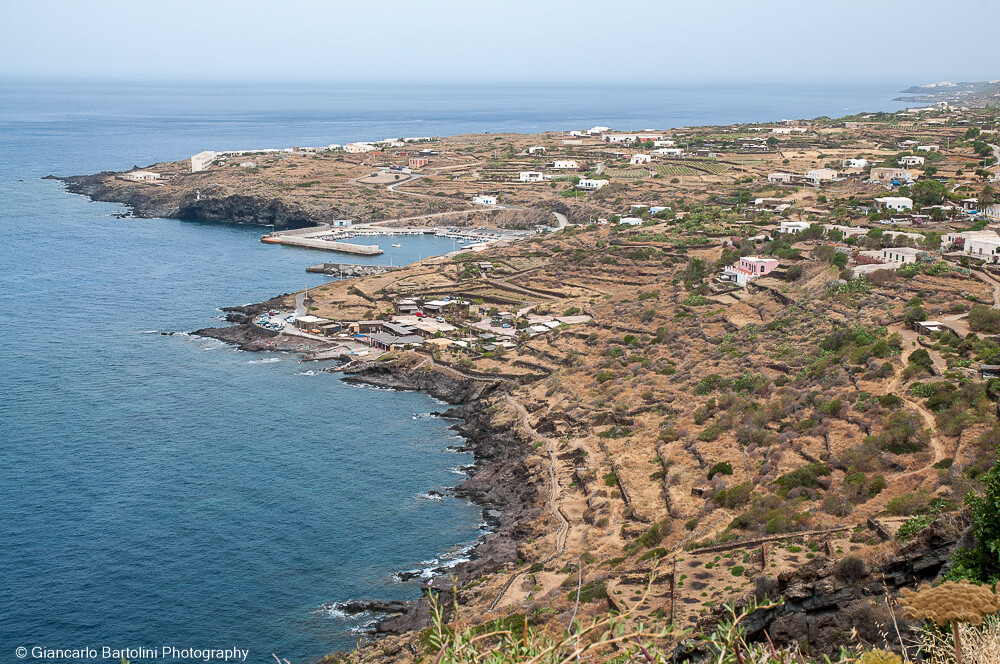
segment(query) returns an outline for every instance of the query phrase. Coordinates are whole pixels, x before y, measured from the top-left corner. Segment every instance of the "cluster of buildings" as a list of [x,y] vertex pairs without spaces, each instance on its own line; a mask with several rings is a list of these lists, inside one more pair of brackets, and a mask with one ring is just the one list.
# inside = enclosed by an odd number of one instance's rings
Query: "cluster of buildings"
[[[557,316],[527,315],[521,318],[510,312],[490,310],[485,305],[473,305],[461,299],[447,297],[439,299],[404,298],[394,304],[395,313],[387,320],[365,320],[349,322],[338,322],[310,315],[294,317],[294,326],[307,333],[346,337],[376,349],[385,351],[414,348],[447,348],[452,346],[473,353],[494,352],[497,348],[516,349],[518,336],[534,337],[562,326],[590,321],[590,316]],[[475,320],[456,325],[448,322],[444,315],[458,314],[462,319]],[[479,267],[485,271],[491,270],[493,265],[482,262]]]

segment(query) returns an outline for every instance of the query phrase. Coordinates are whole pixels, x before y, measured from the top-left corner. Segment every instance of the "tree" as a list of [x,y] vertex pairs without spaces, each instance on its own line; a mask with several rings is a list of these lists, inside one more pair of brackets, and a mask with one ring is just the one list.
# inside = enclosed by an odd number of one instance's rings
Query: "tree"
[[983,209],[992,206],[997,201],[995,192],[991,186],[987,184],[983,188],[978,197],[978,202],[982,210]]
[[971,493],[966,496],[966,502],[972,513],[972,532],[977,542],[972,548],[960,548],[955,552],[953,569],[947,574],[951,578],[966,579],[978,583],[993,584],[1000,580],[1000,463],[998,461],[984,477],[984,489],[982,493]]

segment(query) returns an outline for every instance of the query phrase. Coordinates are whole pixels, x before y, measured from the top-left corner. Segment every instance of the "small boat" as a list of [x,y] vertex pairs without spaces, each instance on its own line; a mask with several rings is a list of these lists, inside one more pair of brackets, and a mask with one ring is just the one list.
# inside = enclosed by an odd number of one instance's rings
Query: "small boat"
[[402,245],[400,244],[392,244],[391,246],[395,248],[401,248]]

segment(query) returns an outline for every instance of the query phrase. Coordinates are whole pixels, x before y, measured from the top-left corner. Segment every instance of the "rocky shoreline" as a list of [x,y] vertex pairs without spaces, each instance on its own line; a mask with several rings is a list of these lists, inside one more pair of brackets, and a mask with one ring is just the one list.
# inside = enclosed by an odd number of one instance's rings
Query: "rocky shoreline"
[[148,185],[146,189],[116,189],[108,186],[108,180],[115,177],[115,172],[106,171],[91,175],[57,177],[51,174],[43,178],[61,181],[70,193],[83,195],[95,201],[117,203],[127,206],[130,211],[129,216],[148,219],[161,218],[208,221],[220,221],[242,224],[252,224],[287,229],[317,226],[318,222],[303,211],[289,206],[281,201],[236,194],[221,197],[188,195],[179,200],[161,195],[158,187]]
[[[437,415],[459,421],[452,427],[466,439],[461,449],[472,452],[475,460],[468,477],[452,490],[452,494],[480,505],[490,528],[468,553],[469,559],[448,569],[448,576],[436,576],[423,585],[424,589],[432,587],[446,596],[445,606],[451,606],[451,592],[475,579],[498,570],[505,564],[518,558],[518,547],[533,534],[527,524],[539,515],[538,490],[525,461],[532,448],[530,443],[513,430],[494,421],[491,402],[502,390],[503,382],[455,377],[435,367],[413,370],[398,367],[394,362],[352,362],[330,370],[343,372],[345,382],[398,390],[421,391],[454,406]],[[379,635],[399,634],[425,628],[432,621],[426,593],[419,600],[383,602],[358,598],[330,606],[351,615],[370,614],[383,617],[371,626],[372,633]],[[223,309],[233,326],[198,330],[192,334],[224,340],[248,351],[283,350],[301,351],[301,339],[281,344],[248,322],[257,312],[282,304],[285,295],[261,303]]]

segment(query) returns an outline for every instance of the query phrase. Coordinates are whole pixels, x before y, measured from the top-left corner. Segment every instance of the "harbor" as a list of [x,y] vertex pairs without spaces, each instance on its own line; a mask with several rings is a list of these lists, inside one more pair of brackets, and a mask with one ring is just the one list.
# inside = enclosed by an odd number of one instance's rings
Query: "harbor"
[[[347,221],[333,224],[324,223],[314,227],[273,232],[260,237],[263,243],[319,249],[341,253],[370,256],[383,254],[384,250],[377,244],[362,244],[345,241],[360,238],[418,236],[431,235],[455,240],[456,247],[461,244],[466,250],[484,247],[489,243],[507,240],[518,240],[533,234],[529,231],[485,227],[481,226],[469,228],[412,227],[396,228],[368,225],[353,226]],[[393,244],[395,248],[401,245]]]

